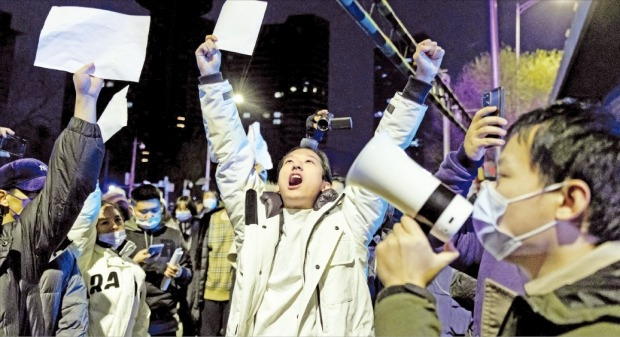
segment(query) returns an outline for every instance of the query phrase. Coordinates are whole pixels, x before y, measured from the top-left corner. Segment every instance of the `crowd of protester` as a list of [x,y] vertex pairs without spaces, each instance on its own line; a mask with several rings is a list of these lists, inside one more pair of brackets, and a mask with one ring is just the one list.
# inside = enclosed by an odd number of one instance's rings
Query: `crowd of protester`
[[[217,163],[216,186],[195,197],[181,196],[169,210],[156,186],[144,183],[128,193],[116,189],[103,195],[97,183],[105,146],[95,120],[97,100],[104,81],[92,75],[96,65],[86,65],[73,75],[76,97],[74,116],[56,142],[48,165],[35,159],[18,159],[0,167],[0,211],[3,219],[0,240],[0,335],[73,336],[167,336],[266,335],[271,336],[358,335],[365,336],[620,335],[620,112],[616,106],[566,101],[526,113],[508,128],[506,119],[494,115],[496,106],[477,110],[460,148],[448,154],[434,175],[449,188],[473,201],[474,213],[452,240],[444,244],[418,225],[411,215],[403,215],[379,197],[362,188],[343,184],[343,179],[332,177],[329,161],[321,147],[316,123],[329,113],[324,109],[309,117],[306,137],[279,161],[275,185],[266,181],[265,167],[256,159],[232,98],[232,87],[220,72],[221,58],[216,37],[210,34],[195,52],[199,75],[199,98],[210,152]],[[410,144],[428,108],[424,103],[445,53],[433,40],[420,41],[412,58],[417,70],[403,90],[393,96],[374,134],[383,133],[403,149]],[[476,180],[486,150],[501,146],[497,180]],[[14,133],[9,128],[0,128],[0,138]]]

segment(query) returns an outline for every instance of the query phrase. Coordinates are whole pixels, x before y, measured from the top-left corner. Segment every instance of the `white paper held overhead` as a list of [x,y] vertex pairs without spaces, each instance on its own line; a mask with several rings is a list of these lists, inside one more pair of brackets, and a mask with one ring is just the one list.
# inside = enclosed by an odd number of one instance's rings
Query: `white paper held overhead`
[[138,82],[144,64],[150,21],[150,16],[137,16],[122,14],[105,10],[81,7],[54,7],[50,11],[40,35],[34,66],[65,71],[73,73],[85,64],[94,62],[96,67],[95,76],[105,79]]
[[213,33],[218,39],[217,45],[219,49],[235,52],[248,55],[252,55],[262,23],[268,2],[260,1],[239,1],[229,0],[224,3]]

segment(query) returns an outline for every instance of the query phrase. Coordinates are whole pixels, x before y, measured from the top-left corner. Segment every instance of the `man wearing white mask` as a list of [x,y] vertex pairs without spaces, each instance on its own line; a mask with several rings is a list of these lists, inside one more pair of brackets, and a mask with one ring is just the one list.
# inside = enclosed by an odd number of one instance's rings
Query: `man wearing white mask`
[[[474,205],[473,226],[483,247],[497,260],[504,260],[518,266],[530,278],[524,287],[526,295],[519,295],[491,280],[486,280],[481,331],[482,336],[501,335],[548,335],[616,336],[620,334],[620,237],[620,155],[620,120],[608,111],[578,103],[565,103],[537,110],[521,116],[508,132],[507,141],[499,160],[499,177],[496,183],[484,183]],[[377,300],[376,321],[378,335],[435,335],[439,324],[433,311],[434,305],[424,288],[443,267],[459,255],[452,248],[435,255],[415,220],[403,216],[402,223],[395,225],[394,233],[377,247],[379,275],[387,287]],[[403,317],[416,317],[416,320],[403,320]]]
[[[134,220],[126,222],[127,238],[136,244],[137,252],[132,255],[133,260],[141,266],[146,273],[147,295],[146,300],[151,311],[149,332],[152,336],[161,335],[175,335],[178,328],[177,304],[183,299],[186,288],[192,277],[190,257],[187,251],[183,247],[183,238],[179,230],[175,229],[173,223],[165,223],[162,219],[163,209],[158,189],[154,185],[144,184],[135,189],[131,193],[131,201]],[[183,255],[179,264],[175,266],[168,263],[177,248],[183,248]],[[170,286],[165,290],[160,289],[164,276],[172,279]],[[149,247],[159,247],[151,252],[157,252],[152,257],[149,253]]]
[[145,273],[129,256],[135,249],[135,243],[126,240],[124,221],[118,206],[106,201],[102,201],[102,194],[98,186],[85,202],[83,207],[68,236],[73,242],[69,249],[77,258],[79,267],[87,286],[89,299],[88,303],[89,321],[88,336],[148,336],[148,327],[150,311],[146,303],[146,296]]

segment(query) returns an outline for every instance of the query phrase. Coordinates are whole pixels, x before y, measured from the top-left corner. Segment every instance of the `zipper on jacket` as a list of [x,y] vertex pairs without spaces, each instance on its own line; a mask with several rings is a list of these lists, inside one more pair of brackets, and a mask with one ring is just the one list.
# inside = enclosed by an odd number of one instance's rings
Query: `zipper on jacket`
[[343,192],[340,196],[328,210],[323,213],[315,223],[307,240],[306,245],[303,263],[302,270],[302,277],[305,283],[305,269],[308,251],[309,243],[317,227],[317,226],[330,211],[339,205],[345,194]]

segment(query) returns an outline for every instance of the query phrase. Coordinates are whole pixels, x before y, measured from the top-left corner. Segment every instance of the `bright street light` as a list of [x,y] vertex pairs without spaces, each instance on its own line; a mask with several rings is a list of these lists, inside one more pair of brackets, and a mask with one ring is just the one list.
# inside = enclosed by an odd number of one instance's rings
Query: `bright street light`
[[233,97],[233,101],[238,104],[244,102],[244,97],[240,94],[235,94]]

